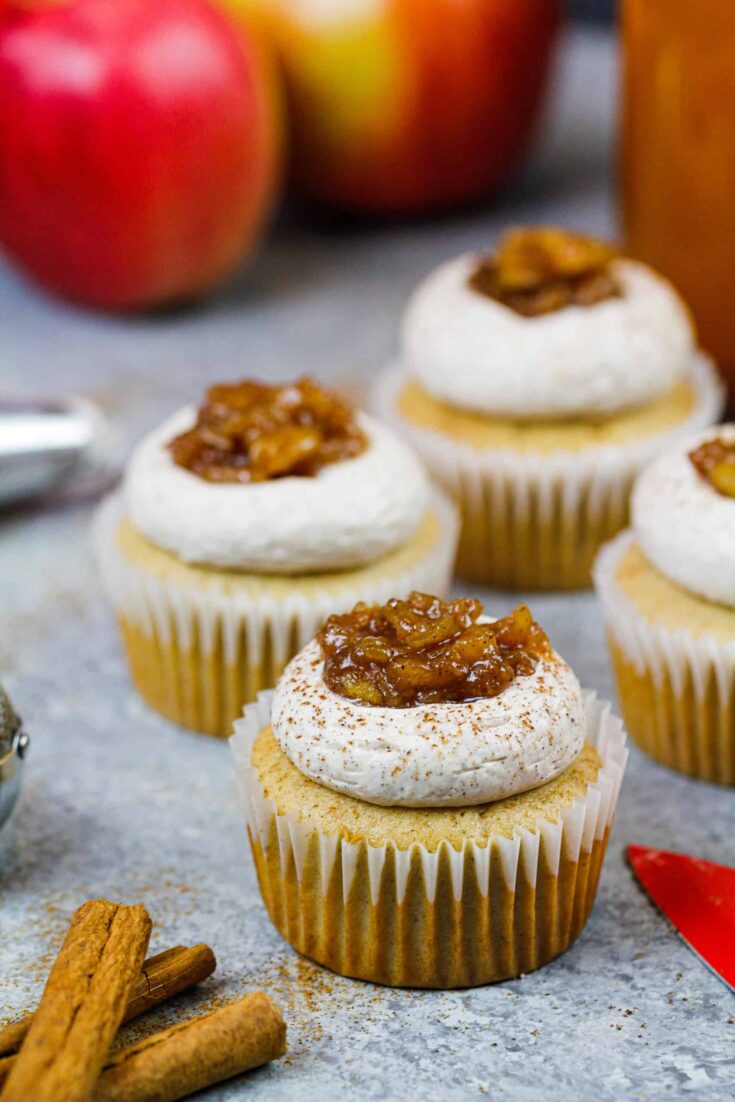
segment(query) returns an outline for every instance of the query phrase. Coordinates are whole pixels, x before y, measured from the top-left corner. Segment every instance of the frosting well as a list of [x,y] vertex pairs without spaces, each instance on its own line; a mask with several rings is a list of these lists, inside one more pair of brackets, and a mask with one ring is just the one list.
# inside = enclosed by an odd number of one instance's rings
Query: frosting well
[[168,446],[176,464],[211,482],[258,482],[289,476],[312,477],[326,465],[359,455],[366,448],[366,438],[358,426],[355,413],[338,394],[324,389],[307,376],[295,382],[279,385],[246,379],[233,383],[217,384],[209,388],[192,427],[170,441]]
[[157,546],[190,563],[268,574],[297,574],[345,569],[373,562],[408,541],[418,529],[428,506],[430,491],[425,472],[412,451],[372,418],[358,413],[357,422],[367,440],[367,447],[357,456],[328,464],[311,477],[285,477],[256,483],[211,483],[175,463],[168,446],[172,439],[192,426],[197,412],[191,407],[179,411],[145,438],[134,451],[125,474],[123,493],[126,512],[139,532]]
[[343,696],[369,704],[401,707],[493,697],[504,691],[515,678],[531,674],[539,658],[552,652],[547,637],[525,605],[519,605],[511,615],[495,621],[481,620],[482,602],[470,597],[446,602],[429,594],[413,591],[404,599],[392,598],[383,605],[358,604],[351,612],[331,615],[317,635],[324,659],[323,678],[328,687]]
[[495,251],[483,258],[468,280],[470,288],[507,306],[526,317],[536,317],[574,305],[587,307],[620,295],[620,290],[610,266],[617,253],[609,243],[554,227],[520,227],[506,232]]
[[539,659],[532,673],[517,678],[497,696],[456,703],[435,703],[399,708],[366,705],[331,691],[324,682],[322,653],[315,639],[290,662],[275,691],[271,719],[274,733],[284,753],[303,774],[326,787],[378,805],[415,807],[468,806],[495,801],[542,785],[562,772],[579,755],[584,741],[585,709],[581,688],[570,667],[555,652]]
[[496,416],[527,420],[607,415],[652,400],[672,389],[685,373],[694,351],[694,336],[688,312],[673,288],[647,266],[627,259],[613,260],[610,266],[620,293],[589,306],[572,305],[537,317],[527,317],[469,286],[478,262],[477,254],[466,254],[439,266],[419,285],[408,304],[402,330],[403,357],[407,370],[433,397],[454,406]]

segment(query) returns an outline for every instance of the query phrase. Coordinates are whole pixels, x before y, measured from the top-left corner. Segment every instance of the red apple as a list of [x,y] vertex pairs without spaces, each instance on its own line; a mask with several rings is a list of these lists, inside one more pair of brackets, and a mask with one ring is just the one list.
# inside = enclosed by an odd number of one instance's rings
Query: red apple
[[507,179],[524,149],[540,103],[560,16],[560,0],[225,0],[231,6],[257,10],[263,18],[280,58],[287,84],[292,132],[292,159],[294,188],[309,198],[351,210],[391,213],[422,211],[486,195]]
[[7,0],[0,0],[0,244],[28,271],[53,291],[85,303],[116,309],[150,307],[196,296],[209,289],[235,268],[258,237],[272,202],[278,177],[280,140],[278,104],[273,82],[256,37],[207,0]]

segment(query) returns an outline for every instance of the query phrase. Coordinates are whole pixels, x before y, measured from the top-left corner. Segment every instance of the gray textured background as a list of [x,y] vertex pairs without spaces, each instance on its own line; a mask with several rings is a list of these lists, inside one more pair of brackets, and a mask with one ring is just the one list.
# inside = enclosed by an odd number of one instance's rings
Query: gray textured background
[[[80,504],[0,518],[0,670],[34,738],[24,794],[13,823],[0,839],[0,1019],[21,1011],[35,1000],[72,908],[91,895],[145,901],[155,921],[154,946],[207,940],[221,959],[216,980],[168,1011],[173,1017],[262,986],[281,1002],[289,1024],[290,1052],[283,1062],[213,1091],[207,1097],[303,1100],[318,1098],[456,1099],[484,1095],[522,1100],[735,1097],[735,1005],[731,994],[690,954],[636,888],[622,858],[627,841],[656,844],[735,864],[732,794],[671,775],[633,752],[596,907],[582,939],[565,957],[523,980],[483,989],[443,994],[393,991],[340,979],[297,958],[269,925],[259,898],[236,802],[227,746],[175,729],[147,711],[129,690],[113,625],[91,566],[88,535],[91,506]],[[191,313],[135,321],[96,317],[53,303],[0,267],[0,379],[4,392],[79,390],[99,400],[113,420],[120,455],[141,431],[199,392],[208,381],[248,373],[283,376],[308,370],[326,378],[368,378],[393,350],[400,307],[413,282],[439,259],[489,241],[508,220],[557,221],[607,233],[613,227],[609,179],[614,60],[608,40],[589,34],[567,42],[545,138],[518,189],[492,209],[433,224],[364,230],[284,220],[257,264],[205,307]],[[534,598],[531,607],[586,684],[608,696],[612,690],[597,608],[591,595]],[[489,605],[503,613],[515,598],[500,594]],[[152,1015],[139,1029],[155,1028],[165,1015]]]

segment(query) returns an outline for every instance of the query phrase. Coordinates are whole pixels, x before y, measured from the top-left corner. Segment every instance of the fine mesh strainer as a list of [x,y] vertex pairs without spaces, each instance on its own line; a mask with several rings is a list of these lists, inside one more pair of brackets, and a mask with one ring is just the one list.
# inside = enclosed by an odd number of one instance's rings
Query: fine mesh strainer
[[102,461],[101,442],[108,434],[104,420],[97,407],[84,399],[72,397],[41,401],[11,399],[0,395],[0,508],[65,488],[73,483],[78,496],[85,486],[93,488],[99,479]]
[[0,827],[4,823],[10,814],[19,794],[23,764],[29,745],[28,735],[23,731],[21,720],[14,711],[6,693],[0,685]]

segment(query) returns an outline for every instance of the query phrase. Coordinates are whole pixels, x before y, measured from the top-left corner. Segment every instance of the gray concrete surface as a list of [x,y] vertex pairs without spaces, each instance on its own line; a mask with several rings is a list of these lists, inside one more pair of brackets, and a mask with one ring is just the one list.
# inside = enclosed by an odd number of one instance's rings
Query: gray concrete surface
[[[623,860],[626,842],[656,844],[735,864],[733,794],[672,775],[633,752],[596,907],[583,937],[564,957],[533,976],[494,987],[447,993],[393,991],[337,978],[298,958],[271,927],[259,898],[238,809],[227,746],[175,729],[149,712],[130,691],[112,621],[92,570],[88,534],[92,505],[81,503],[0,517],[0,671],[34,737],[22,801],[0,844],[0,1021],[33,1004],[72,909],[90,895],[145,901],[155,921],[154,945],[207,940],[221,961],[217,977],[198,993],[140,1024],[139,1031],[262,986],[281,1003],[289,1023],[290,1052],[282,1062],[211,1091],[206,1097],[293,1100],[365,1098],[432,1100],[483,1096],[530,1101],[735,1097],[735,1005],[732,994],[692,956],[637,889]],[[98,400],[112,419],[119,456],[144,429],[213,380],[252,372],[276,378],[307,371],[328,379],[368,379],[394,348],[398,312],[411,285],[434,261],[490,240],[507,221],[559,221],[606,233],[613,226],[609,175],[614,63],[610,42],[586,34],[567,42],[543,142],[518,187],[492,208],[429,224],[363,229],[283,219],[258,262],[207,305],[188,313],[133,321],[93,316],[53,302],[0,267],[0,384],[3,391],[46,393],[74,389]],[[586,684],[609,696],[612,690],[597,607],[590,594],[533,599],[535,613]],[[499,613],[511,607],[512,596],[487,597]]]

